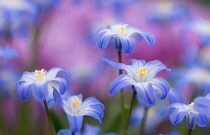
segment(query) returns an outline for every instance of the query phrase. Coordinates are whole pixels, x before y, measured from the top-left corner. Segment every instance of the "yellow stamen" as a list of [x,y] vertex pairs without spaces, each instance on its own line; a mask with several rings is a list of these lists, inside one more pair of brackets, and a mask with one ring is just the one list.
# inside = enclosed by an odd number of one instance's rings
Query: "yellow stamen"
[[36,75],[38,79],[42,81],[45,74],[44,71],[44,69],[40,69],[42,70],[35,70],[35,77]]
[[74,97],[74,99],[72,101],[74,107],[76,107],[82,102],[77,98],[79,97]]
[[138,68],[138,74],[141,75],[146,75],[147,74],[145,65],[144,67],[142,67]]
[[117,26],[118,30],[118,34],[122,37],[126,35],[126,28],[128,25],[129,24],[125,24],[123,25],[119,25]]

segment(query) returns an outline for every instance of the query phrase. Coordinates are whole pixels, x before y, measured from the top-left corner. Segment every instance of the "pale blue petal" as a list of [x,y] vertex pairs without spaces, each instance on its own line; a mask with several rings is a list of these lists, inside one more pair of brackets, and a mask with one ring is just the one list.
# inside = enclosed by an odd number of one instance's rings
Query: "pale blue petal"
[[170,84],[168,83],[169,82],[164,79],[160,77],[157,77],[153,78],[153,79],[149,81],[152,85],[156,86],[161,92],[161,97],[160,98],[161,100],[165,99],[170,89]]
[[35,76],[35,72],[31,72],[25,71],[22,76],[20,80],[18,81],[20,82],[24,81],[25,82],[32,83],[36,82],[36,78],[38,77]]
[[130,63],[133,69],[133,70],[137,72],[140,67],[144,67],[146,63],[146,61],[144,60],[130,59]]
[[188,114],[187,112],[186,119],[186,126],[187,128],[192,130],[193,129],[195,128],[196,124],[196,120],[193,114],[189,112]]
[[114,68],[119,69],[125,70],[128,74],[130,76],[131,76],[135,75],[135,71],[131,68],[133,67],[117,62],[116,62],[108,58],[104,58],[103,60],[105,61],[114,67]]
[[147,64],[146,62],[146,66],[145,64],[147,72],[146,79],[147,80],[148,80],[154,77],[158,72],[162,70],[166,70],[170,71],[164,64],[157,60],[153,60],[155,61],[149,61]]
[[101,123],[102,122],[101,119],[102,119],[104,115],[103,110],[104,112],[104,105],[95,98],[94,97],[91,97],[87,98],[87,99],[83,101],[81,108],[78,114],[78,115],[83,116],[90,116],[96,119]]
[[134,85],[136,83],[132,78],[125,74],[123,74],[118,76],[111,82],[111,83],[109,87],[109,91],[110,95],[113,95],[120,90],[125,87]]
[[175,109],[170,115],[169,117],[172,124],[175,125],[181,124],[181,123],[183,120],[188,111],[182,111],[178,109]]
[[55,102],[61,107],[64,111],[65,112],[69,114],[70,114],[70,110],[69,107],[71,106],[68,107],[67,103],[64,101],[56,89],[54,88],[53,94]]
[[151,84],[149,83],[137,83],[139,84],[133,86],[135,87],[137,93],[137,97],[139,104],[145,107],[149,107],[156,103],[157,101],[157,96]]
[[134,37],[124,38],[119,37],[122,45],[122,50],[124,54],[129,54],[133,52],[135,48],[136,44],[135,38]]
[[91,134],[96,135],[98,135],[100,131],[100,127],[98,126],[94,126],[89,124],[85,124],[84,132],[83,135],[93,135]]
[[48,86],[47,88],[48,82],[40,82],[38,83],[34,83],[33,85],[34,89],[33,89],[32,93],[35,99],[39,101],[45,100],[48,95]]
[[57,83],[59,86],[59,91],[61,95],[63,95],[67,88],[67,83],[66,79],[62,78],[63,77],[58,77],[52,80],[52,81]]
[[191,113],[194,115],[197,125],[201,126],[199,127],[204,127],[208,124],[208,120],[206,115],[202,115],[198,113]]
[[153,45],[154,44],[156,39],[155,36],[154,36],[148,32],[144,31],[137,31],[139,32],[135,32],[131,35],[133,35],[137,36],[139,40],[143,40],[142,39],[149,45]]
[[70,77],[70,73],[69,72],[58,67],[53,67],[55,68],[52,68],[47,72],[46,77],[47,80],[51,80],[55,78],[57,76],[58,72],[62,71],[67,75],[65,76]]
[[96,40],[96,47],[98,48],[105,49],[108,45],[110,41],[110,40],[113,36],[118,35],[110,32],[106,29],[102,29],[98,34],[98,36]]
[[31,83],[23,82],[18,82],[17,85],[17,89],[18,97],[23,100],[27,101],[29,97],[30,92],[32,89],[32,84]]
[[70,125],[70,130],[73,132],[79,132],[80,131],[82,127],[83,117],[81,116],[71,114],[67,114],[68,121]]
[[201,114],[210,116],[210,99],[209,99],[205,97],[199,97],[195,99],[194,102],[194,109],[200,113]]
[[64,129],[60,130],[57,134],[58,135],[72,135],[72,131],[69,129]]

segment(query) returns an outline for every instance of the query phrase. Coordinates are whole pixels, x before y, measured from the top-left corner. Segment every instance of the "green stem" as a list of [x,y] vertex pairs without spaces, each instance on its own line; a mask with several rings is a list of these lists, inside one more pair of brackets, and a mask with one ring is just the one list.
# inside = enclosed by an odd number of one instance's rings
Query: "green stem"
[[192,131],[192,129],[188,129],[188,135],[191,135]]
[[46,112],[48,119],[48,120],[52,134],[52,135],[56,135],[56,134],[53,123],[52,122],[52,118],[51,120],[50,114],[48,108],[48,106],[46,100],[42,101],[44,102],[44,104]]
[[141,129],[140,127],[141,133],[139,134],[144,135],[144,129],[145,125],[148,112],[148,109],[150,108],[145,108],[143,118],[141,125]]
[[72,132],[72,135],[75,135],[75,132]]
[[130,122],[132,111],[135,99],[136,95],[136,91],[133,91],[133,95],[131,100],[131,104],[128,116],[127,122],[125,128],[126,132],[127,132]]

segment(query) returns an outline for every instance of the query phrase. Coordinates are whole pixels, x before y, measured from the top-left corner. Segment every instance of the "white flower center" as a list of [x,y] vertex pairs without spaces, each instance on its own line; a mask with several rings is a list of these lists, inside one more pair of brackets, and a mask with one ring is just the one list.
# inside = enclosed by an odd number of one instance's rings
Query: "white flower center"
[[188,104],[189,108],[191,112],[197,112],[194,108],[194,102],[190,102],[192,103]]
[[42,70],[35,70],[35,75],[37,78],[37,80],[41,82],[45,80],[45,76],[44,69],[40,69]]
[[71,106],[71,110],[70,110],[72,114],[74,114],[78,113],[81,105],[82,101],[80,101],[78,97],[74,97],[72,100]]
[[115,26],[117,27],[117,34],[121,37],[126,37],[126,28],[128,25],[129,24],[125,24],[123,25],[119,25]]
[[134,77],[134,79],[138,82],[146,81],[145,80],[145,76],[147,73],[145,65],[144,67],[142,67],[138,68],[138,72],[137,73]]

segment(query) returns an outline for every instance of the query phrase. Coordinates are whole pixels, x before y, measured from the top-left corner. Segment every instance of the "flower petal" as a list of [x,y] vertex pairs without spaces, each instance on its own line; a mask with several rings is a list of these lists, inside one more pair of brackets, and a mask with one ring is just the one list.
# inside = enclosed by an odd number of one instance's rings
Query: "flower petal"
[[73,132],[79,132],[80,131],[82,127],[83,117],[81,116],[70,114],[72,115],[68,114],[67,115],[68,121],[70,125],[70,130]]
[[205,97],[197,97],[199,98],[195,98],[194,101],[194,106],[195,110],[199,112],[201,114],[210,116],[210,106],[209,102],[210,104],[210,99],[209,99]]
[[144,67],[146,63],[146,61],[144,60],[130,59],[130,62],[132,67],[134,71],[139,71],[137,70],[141,67]]
[[116,36],[114,35],[118,35],[110,32],[106,29],[102,29],[98,34],[98,37],[96,39],[96,47],[98,48],[105,49],[108,45],[110,41],[111,37]]
[[133,86],[135,87],[137,93],[137,97],[139,104],[140,104],[145,107],[149,107],[151,106],[157,102],[157,96],[151,84],[149,83],[138,83],[138,84]]
[[35,72],[31,72],[25,71],[22,76],[20,80],[19,81],[19,82],[23,82],[34,83],[36,80]]
[[[66,79],[65,79],[61,77],[58,77],[54,79],[50,82],[54,82],[58,84],[59,88],[58,88],[61,95],[63,95],[67,88],[67,83]],[[52,86],[53,86],[53,85],[52,84]]]
[[193,114],[189,112],[188,114],[187,112],[186,119],[186,126],[187,128],[192,130],[193,129],[195,128],[196,124],[196,120]]
[[81,109],[78,114],[78,115],[83,116],[90,116],[96,119],[101,123],[103,121],[101,121],[104,115],[103,110],[104,112],[104,105],[96,99],[93,97],[89,97],[91,98],[87,98],[83,103],[81,107]]
[[170,115],[169,117],[172,124],[175,125],[181,124],[181,123],[183,120],[188,111],[182,111],[179,109],[175,109]]
[[126,74],[122,74],[122,75],[117,76],[111,83],[109,87],[109,91],[110,95],[113,95],[120,90],[125,87],[134,85],[136,82],[131,78],[127,75]]
[[60,130],[57,134],[58,135],[72,135],[72,131],[69,129],[64,129]]
[[194,116],[196,120],[196,122],[200,127],[204,127],[208,124],[208,120],[206,115],[202,115],[198,113],[193,113]]
[[147,44],[151,46],[152,45],[154,44],[156,39],[155,36],[154,36],[148,32],[141,30],[137,31],[139,32],[135,32],[131,34],[137,36],[139,40],[142,40],[143,39]]
[[55,68],[52,68],[48,71],[46,75],[46,79],[49,80],[53,79],[57,76],[58,72],[62,71],[67,75],[65,76],[70,77],[70,73],[66,70],[62,70],[64,69],[57,67],[53,67]]
[[147,63],[146,63],[145,67],[146,65],[147,71],[146,80],[148,80],[152,78],[160,71],[165,69],[166,70],[170,71],[171,70],[167,68],[164,64],[157,60],[153,60],[155,61],[150,61]]
[[55,102],[68,114],[70,114],[70,110],[67,104],[61,97],[57,90],[53,87],[54,89],[53,94]]
[[161,95],[160,99],[162,100],[165,99],[170,89],[170,84],[168,83],[169,82],[164,79],[160,77],[156,77],[154,78],[153,79],[149,81],[152,85],[156,86],[159,91],[161,91]]
[[133,52],[135,48],[136,44],[135,38],[134,37],[124,38],[119,37],[122,45],[122,50],[124,53],[125,54],[129,54]]
[[32,90],[32,86],[31,83],[23,82],[19,82],[18,81],[17,86],[18,97],[23,100],[27,101],[31,90]]
[[133,69],[131,68],[132,67],[118,62],[116,62],[108,58],[104,58],[103,60],[105,61],[114,67],[114,68],[119,69],[125,70],[128,74],[129,76],[133,76],[135,73]]
[[33,85],[34,89],[33,89],[32,93],[35,99],[39,101],[45,100],[48,94],[48,87],[47,86],[48,82],[47,81],[45,82],[34,83]]

